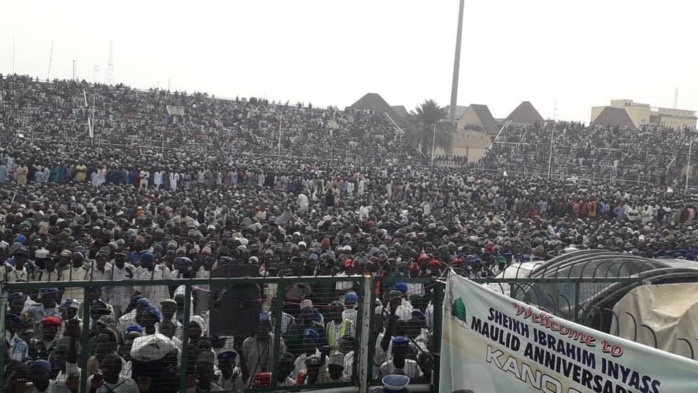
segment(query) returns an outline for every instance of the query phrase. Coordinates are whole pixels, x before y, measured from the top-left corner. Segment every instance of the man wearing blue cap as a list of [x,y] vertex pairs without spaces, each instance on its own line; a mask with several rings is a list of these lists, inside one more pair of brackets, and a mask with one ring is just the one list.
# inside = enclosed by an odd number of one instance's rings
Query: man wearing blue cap
[[8,312],[18,315],[21,315],[25,308],[26,300],[26,296],[21,292],[15,292],[10,294],[8,298]]
[[321,353],[318,349],[318,343],[320,339],[320,335],[316,330],[309,328],[304,331],[303,336],[303,353],[299,356],[297,358],[294,364],[294,369],[289,376],[295,380],[301,372],[307,372],[306,359],[313,355],[321,356],[322,364],[325,364],[325,357],[329,352],[329,347],[324,348],[325,353]]
[[62,319],[65,321],[75,318],[80,319],[79,314],[78,316],[78,311],[80,307],[80,303],[72,299],[65,299],[65,301],[60,305],[59,309],[61,313]]
[[411,317],[412,305],[404,298],[408,291],[408,287],[406,283],[400,282],[395,284],[395,289],[389,292],[390,303],[386,311],[391,312],[389,311],[393,308],[397,309],[395,313],[399,319],[407,322]]
[[50,379],[51,369],[51,364],[46,360],[38,360],[31,363],[29,367],[29,376],[31,381],[34,386],[24,393],[45,392],[52,392]]
[[392,340],[392,348],[393,358],[383,363],[380,368],[379,377],[383,377],[392,374],[400,374],[405,375],[412,379],[420,377],[423,375],[416,361],[405,358],[409,349],[409,339],[403,336],[395,336]]
[[136,316],[142,312],[151,305],[150,300],[146,298],[139,295],[137,295],[132,298],[132,305],[128,307],[134,307],[130,310],[126,309],[127,313],[119,318],[117,324],[117,331],[124,331],[128,326],[132,325],[137,324],[136,320]]
[[9,333],[10,339],[7,345],[9,358],[12,360],[22,361],[28,354],[28,344],[18,336],[24,331],[24,323],[18,315],[14,314],[6,314],[6,328]]
[[156,333],[156,324],[162,321],[162,315],[159,309],[153,306],[148,306],[144,311],[137,315],[136,320],[139,325],[143,328],[146,335],[151,335]]
[[[164,280],[168,280],[172,278],[169,269],[162,264],[155,260],[154,254],[145,251],[140,257],[141,266],[137,271],[134,280],[157,281]],[[138,286],[134,288],[135,292],[150,299],[153,305],[159,305],[163,301],[170,298],[169,287],[160,285],[149,285],[147,286]]]
[[39,290],[41,296],[40,303],[29,306],[26,311],[25,314],[34,325],[35,335],[41,335],[41,326],[40,324],[43,319],[47,317],[60,317],[61,315],[57,302],[57,298],[59,291],[57,288],[43,288]]
[[235,367],[235,361],[238,353],[231,351],[225,351],[217,355],[218,365],[220,372],[217,378],[217,385],[226,391],[236,391],[240,389],[244,389],[245,387],[242,380],[242,373],[239,367]]
[[[27,266],[27,261],[28,251],[26,247],[23,246],[13,252],[13,256],[14,266],[12,269],[7,271],[7,282],[29,282],[29,270]],[[8,261],[9,264],[13,261]]]
[[350,290],[345,293],[344,298],[344,305],[345,309],[342,314],[343,318],[351,321],[355,326],[356,324],[357,312],[356,308],[358,301],[358,295],[354,290]]
[[303,347],[304,333],[309,329],[311,329],[319,335],[319,341],[320,345],[325,345],[327,342],[326,333],[323,325],[313,319],[314,313],[312,307],[304,307],[296,318],[294,323],[290,326],[285,338],[288,350],[296,356],[300,355],[304,352]]

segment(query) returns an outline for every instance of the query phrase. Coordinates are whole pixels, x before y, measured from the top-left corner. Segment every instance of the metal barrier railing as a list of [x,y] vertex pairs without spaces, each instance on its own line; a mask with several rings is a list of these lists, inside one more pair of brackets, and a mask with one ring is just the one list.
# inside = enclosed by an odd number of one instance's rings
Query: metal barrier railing
[[[77,365],[80,371],[78,392],[88,392],[90,383],[96,379],[89,369],[101,353],[97,341],[103,338],[99,334],[112,326],[103,326],[96,306],[112,308],[105,296],[100,295],[125,285],[145,291],[156,286],[161,294],[150,291],[154,298],[176,298],[177,309],[174,315],[181,326],[181,345],[176,364],[170,364],[168,369],[156,371],[164,376],[159,380],[151,380],[154,389],[140,391],[174,392],[186,392],[198,378],[209,380],[212,369],[204,369],[202,365],[209,359],[207,348],[216,353],[210,341],[202,343],[201,337],[189,337],[191,333],[200,336],[194,324],[202,330],[210,329],[209,340],[224,338],[231,332],[235,333],[229,348],[238,354],[237,360],[242,370],[247,370],[243,389],[254,389],[258,391],[295,390],[360,386],[363,374],[359,364],[369,340],[362,341],[363,333],[370,325],[370,314],[363,312],[370,301],[371,278],[359,276],[344,277],[224,278],[147,281],[98,281],[3,283],[1,299],[0,334],[4,334],[8,325],[5,317],[9,311],[16,310],[16,304],[8,304],[9,294],[23,292],[29,300],[44,302],[35,306],[23,307],[22,316],[59,314],[59,305],[66,302],[64,294],[81,295],[83,301],[76,319],[81,325],[78,343],[80,350]],[[334,348],[328,348],[324,329],[328,323],[311,322],[308,326],[318,328],[313,332],[307,332],[297,317],[292,324],[285,324],[285,319],[293,314],[307,316],[308,312],[300,308],[299,301],[306,297],[317,299],[313,307],[313,318],[336,317],[332,312],[344,311],[336,307],[344,291],[339,289],[338,283],[351,283],[342,287],[355,289],[360,300],[354,307],[348,308],[355,317],[353,347],[341,349],[354,352],[351,373],[342,372],[342,376],[313,374],[315,360],[319,359],[324,365],[325,356],[342,354],[336,340],[332,337]],[[160,321],[155,325],[136,304],[136,316],[144,326],[146,337],[155,337],[155,331],[160,331]],[[270,341],[261,351],[257,335],[267,319],[273,327]],[[131,358],[131,377],[136,380],[148,371],[148,362]],[[204,299],[210,303],[203,313],[208,313],[208,326],[199,326],[202,316],[194,316],[192,306],[199,310]],[[51,338],[52,330],[47,326],[46,331],[49,336],[43,336],[43,325],[34,319],[30,319],[40,336],[30,343],[39,345],[39,339]],[[295,358],[313,359],[306,364],[295,359],[290,372],[283,352],[298,354]],[[75,334],[75,327],[69,328],[68,318],[62,318],[58,334]],[[258,353],[257,363],[269,362],[263,367],[244,364],[246,359],[253,359],[254,352]],[[20,330],[10,321],[9,329],[13,337],[21,338]],[[123,345],[120,335],[126,336],[124,332],[118,332],[115,338],[119,345]],[[0,356],[0,370],[7,366],[4,356]],[[254,332],[247,337],[236,335],[249,330]],[[273,295],[272,299],[263,299],[262,292]],[[0,374],[0,386],[5,386],[4,374]],[[42,290],[49,287],[58,289],[58,293]],[[320,356],[316,359],[312,354],[311,345]],[[172,318],[172,310],[168,308],[166,317]],[[285,379],[276,378],[286,371]],[[237,314],[228,310],[239,307]],[[260,311],[265,319],[260,322]],[[258,326],[247,326],[253,321]],[[331,356],[334,362],[340,356]],[[295,378],[292,382],[287,375],[291,375]],[[342,378],[346,374],[350,374],[351,378]],[[246,347],[245,340],[252,339]],[[157,340],[153,339],[153,345],[158,345]],[[288,386],[296,382],[300,386]]]
[[[417,360],[420,370],[425,374],[423,378],[413,379],[412,383],[424,383],[432,385],[432,391],[438,391],[438,383],[440,358],[442,304],[445,285],[432,278],[407,278],[397,277],[374,278],[372,282],[374,289],[371,300],[373,316],[370,320],[370,341],[368,349],[368,363],[370,372],[369,376],[370,384],[380,384],[381,373],[377,371],[383,362],[389,360],[389,349],[382,348],[381,338],[390,330],[396,335],[404,335],[410,340],[410,344],[412,360]],[[424,312],[428,327],[427,343],[424,343],[424,331],[417,333],[414,325],[403,326],[406,331],[396,330],[394,326],[390,329],[390,315],[386,308],[391,304],[389,298],[379,299],[381,293],[384,297],[390,295],[390,288],[394,288],[398,282],[409,286],[405,296],[411,300],[412,310]],[[404,322],[405,316],[401,315],[398,319]],[[412,299],[415,294],[419,300]],[[377,299],[382,302],[378,307]]]
[[[395,289],[397,282],[410,286],[405,298],[414,294],[414,309],[430,316],[430,346],[423,356],[431,368],[424,370],[427,377],[413,382],[430,384],[438,390],[441,307],[444,286],[434,279],[380,278],[365,276],[304,276],[300,277],[257,277],[161,280],[42,282],[3,283],[0,294],[0,334],[11,333],[11,346],[23,339],[30,349],[49,344],[45,353],[32,359],[0,356],[0,370],[12,370],[22,361],[48,359],[54,380],[75,385],[67,391],[89,392],[95,378],[105,378],[110,371],[98,365],[110,353],[118,354],[129,368],[129,373],[122,369],[118,374],[137,383],[141,392],[185,392],[213,378],[213,363],[222,375],[221,361],[208,353],[235,352],[233,367],[243,384],[224,390],[287,391],[340,388],[367,391],[370,384],[381,384],[375,377],[374,353],[380,345],[375,334],[383,319],[378,317],[376,300]],[[152,297],[151,302],[164,301],[158,312],[152,311],[134,297],[128,299],[129,304],[109,325],[106,310],[118,310],[119,298],[113,294],[125,288],[135,288],[130,292]],[[169,347],[163,346],[159,355],[142,358],[141,349],[164,344],[155,337],[163,334],[180,347],[176,353],[165,353]],[[344,327],[338,328],[340,337],[326,328],[346,318],[354,318],[352,339],[345,339]],[[60,324],[56,332],[42,324],[42,317],[59,316]],[[129,321],[136,321],[144,330],[142,335],[127,330]],[[354,306],[344,296],[347,290],[354,290],[358,299]],[[271,333],[264,349],[255,335]],[[339,368],[324,367],[326,361],[336,367],[341,356],[342,360],[341,375],[336,374]],[[14,377],[10,371],[0,374],[0,386],[6,386],[5,376]],[[29,325],[16,325],[16,312]],[[304,304],[303,299],[312,299],[312,314]],[[319,359],[323,374],[315,373]],[[271,329],[262,328],[266,320],[270,321]],[[315,333],[305,331],[307,326],[316,329]],[[154,322],[150,315],[156,313],[160,316]],[[342,311],[341,320],[332,312]],[[76,353],[74,358],[67,354],[71,349]],[[68,295],[77,298],[67,303]],[[262,360],[271,364],[260,367]],[[33,328],[33,337],[26,333]]]

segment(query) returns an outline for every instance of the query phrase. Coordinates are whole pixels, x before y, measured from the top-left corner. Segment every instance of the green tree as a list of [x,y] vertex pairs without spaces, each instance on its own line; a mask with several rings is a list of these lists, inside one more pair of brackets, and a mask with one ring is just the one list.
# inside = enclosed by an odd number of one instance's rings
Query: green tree
[[[425,100],[422,104],[418,105],[410,114],[408,131],[406,133],[406,137],[409,142],[420,147],[421,152],[427,157],[431,158],[433,140],[436,147],[444,150],[447,154],[451,154],[453,149],[453,138],[454,126],[448,122],[448,111],[446,107],[441,107],[433,100]],[[437,129],[434,135],[434,127]]]

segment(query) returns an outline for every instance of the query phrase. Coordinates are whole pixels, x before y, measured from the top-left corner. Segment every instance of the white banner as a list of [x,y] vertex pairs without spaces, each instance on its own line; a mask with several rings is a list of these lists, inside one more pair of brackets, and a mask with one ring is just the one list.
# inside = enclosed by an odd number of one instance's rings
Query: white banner
[[540,392],[571,393],[591,392],[602,393],[675,393],[698,392],[698,362],[626,340],[564,320],[495,292],[450,272],[444,302],[440,378],[440,392],[453,393],[457,392],[486,393]]

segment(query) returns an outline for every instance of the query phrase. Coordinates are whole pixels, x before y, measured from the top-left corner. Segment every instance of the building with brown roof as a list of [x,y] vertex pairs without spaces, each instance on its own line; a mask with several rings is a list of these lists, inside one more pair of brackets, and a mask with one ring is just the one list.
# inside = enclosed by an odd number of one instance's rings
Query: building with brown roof
[[387,114],[397,123],[401,125],[401,126],[405,124],[405,119],[398,114],[378,93],[368,93],[351,105],[351,109],[372,110],[378,112],[383,112]]
[[499,128],[487,105],[471,104],[464,112],[458,121],[456,127],[457,130],[466,130],[466,129],[485,132],[490,135],[497,135]]
[[402,118],[406,119],[409,117],[409,113],[405,107],[404,105],[399,105],[397,106],[391,106],[391,107],[395,112],[396,114]]
[[626,111],[622,108],[609,107],[605,107],[591,123],[591,125],[615,126],[632,130],[637,130],[637,128]]
[[518,105],[504,121],[514,124],[532,124],[543,123],[544,119],[531,103],[532,102],[527,101],[523,101],[519,106]]
[[[456,106],[456,110],[455,117],[457,123],[466,111],[467,111],[468,107],[469,106],[463,106],[458,105]],[[450,105],[448,105],[445,107],[446,111],[450,113]]]
[[[470,162],[477,162],[484,154],[491,143],[493,137],[498,133],[499,129],[496,122],[489,109],[486,105],[473,104],[469,106],[458,106],[456,110],[456,115],[457,121],[453,136],[452,154],[458,156],[467,156]],[[437,154],[444,154],[443,152],[437,151]]]
[[[638,129],[644,125],[652,125],[660,127],[675,128],[685,128],[683,127],[695,128],[697,119],[695,111],[667,108],[656,108],[652,107],[648,104],[638,103],[628,99],[621,99],[617,100],[611,100],[610,106],[600,106],[592,107],[591,116],[591,124],[599,123],[596,119],[608,108],[619,109],[627,114],[633,125],[633,129]],[[621,116],[618,111],[612,111],[607,113],[613,113],[616,117]],[[620,121],[620,118],[614,120]]]

